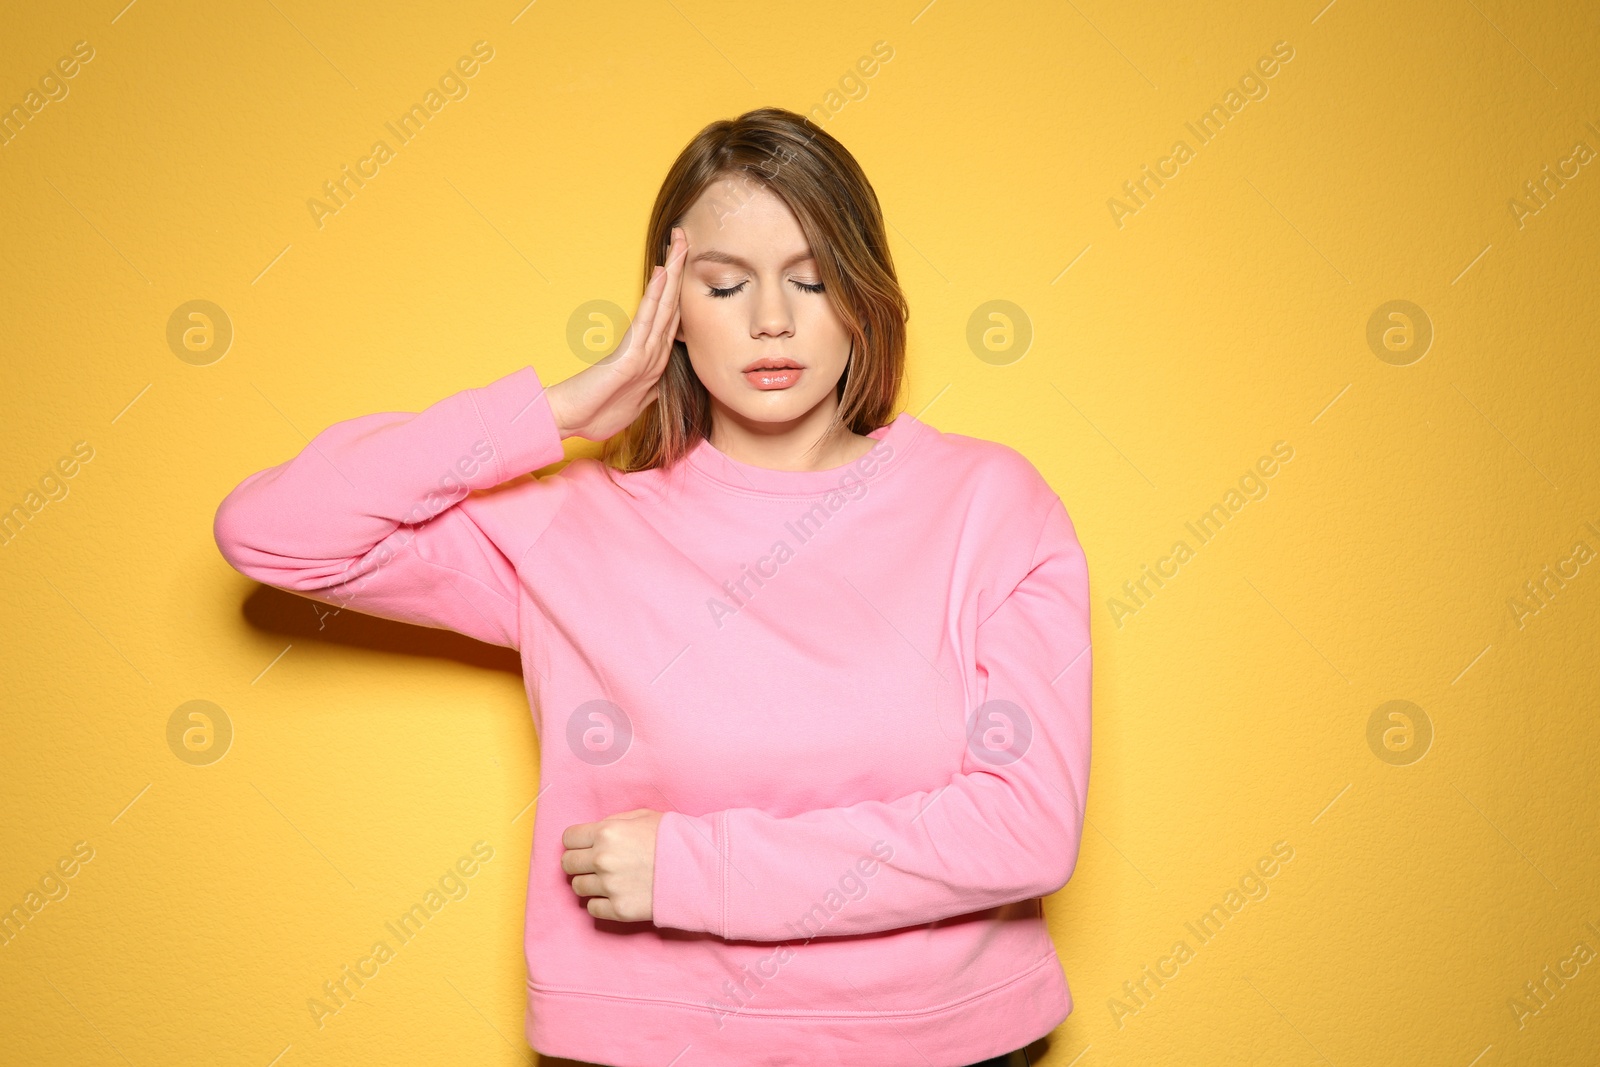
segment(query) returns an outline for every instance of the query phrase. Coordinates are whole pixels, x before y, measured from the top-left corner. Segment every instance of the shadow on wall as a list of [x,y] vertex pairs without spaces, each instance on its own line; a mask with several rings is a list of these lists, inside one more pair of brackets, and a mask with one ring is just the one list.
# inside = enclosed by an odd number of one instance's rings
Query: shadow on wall
[[[1050,1035],[1038,1039],[1012,1054],[1007,1063],[1007,1067],[1031,1067],[1042,1062],[1050,1047]],[[536,1053],[533,1067],[608,1067],[604,1065],[558,1057],[551,1057]]]
[[398,622],[332,606],[265,585],[258,585],[241,606],[244,619],[258,630],[283,637],[288,643],[323,643],[405,655],[435,657],[485,669],[500,670],[521,677],[521,660],[516,650],[488,644],[454,631]]

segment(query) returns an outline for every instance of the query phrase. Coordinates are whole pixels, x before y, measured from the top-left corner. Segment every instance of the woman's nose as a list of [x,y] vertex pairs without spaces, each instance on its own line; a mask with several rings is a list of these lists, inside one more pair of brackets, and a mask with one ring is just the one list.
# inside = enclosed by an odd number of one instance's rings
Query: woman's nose
[[773,286],[764,285],[760,287],[753,309],[752,336],[783,336],[793,334],[793,319],[788,300],[782,290],[781,284]]

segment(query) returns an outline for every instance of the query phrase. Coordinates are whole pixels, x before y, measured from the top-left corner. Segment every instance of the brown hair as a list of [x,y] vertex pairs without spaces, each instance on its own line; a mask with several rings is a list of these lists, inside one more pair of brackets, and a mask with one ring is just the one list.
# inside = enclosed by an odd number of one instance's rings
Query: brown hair
[[[665,263],[672,231],[706,188],[723,177],[744,181],[747,188],[765,188],[783,200],[794,214],[816,259],[824,290],[852,338],[851,355],[837,387],[838,410],[823,439],[842,425],[861,435],[888,423],[904,374],[908,307],[892,263],[877,195],[857,162],[839,142],[806,117],[779,107],[766,107],[708,125],[681,151],[659,190],[647,227],[642,284],[647,286],[654,266]],[[711,407],[707,391],[694,372],[684,342],[675,341],[655,399],[626,429],[604,441],[600,458],[609,470],[633,471],[673,465],[711,432]]]

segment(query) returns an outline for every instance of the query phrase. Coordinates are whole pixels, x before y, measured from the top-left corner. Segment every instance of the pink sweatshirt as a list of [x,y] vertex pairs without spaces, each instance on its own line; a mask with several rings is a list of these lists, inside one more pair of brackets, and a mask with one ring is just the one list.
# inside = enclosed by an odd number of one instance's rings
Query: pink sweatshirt
[[[542,753],[526,907],[527,1038],[536,1051],[619,1067],[958,1067],[1021,1047],[1062,1023],[1073,1003],[1038,901],[1069,881],[1079,850],[1090,757],[1089,605],[1086,560],[1063,502],[1026,458],[1005,445],[938,430],[905,413],[871,434],[879,443],[857,462],[830,470],[780,471],[735,462],[703,441],[676,467],[607,477],[599,461],[584,457],[541,479],[528,474],[565,458],[540,379],[531,365],[413,412],[374,413],[330,425],[294,458],[244,479],[219,506],[213,533],[224,558],[246,576],[332,605],[465,634],[519,651]],[[652,923],[594,919],[560,867],[563,829],[637,807],[664,811],[656,847]]]

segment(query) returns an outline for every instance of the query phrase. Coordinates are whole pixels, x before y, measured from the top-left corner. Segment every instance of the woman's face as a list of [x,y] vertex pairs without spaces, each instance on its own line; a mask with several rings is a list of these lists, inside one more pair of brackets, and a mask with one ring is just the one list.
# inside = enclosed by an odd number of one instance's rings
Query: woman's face
[[[832,402],[850,350],[851,338],[823,288],[821,276],[796,217],[780,197],[753,181],[726,179],[710,184],[680,222],[689,243],[681,289],[678,339],[684,340],[693,369],[712,397],[737,417],[751,422],[786,423],[800,418],[824,402]],[[782,363],[791,369],[758,369],[770,363]]]

